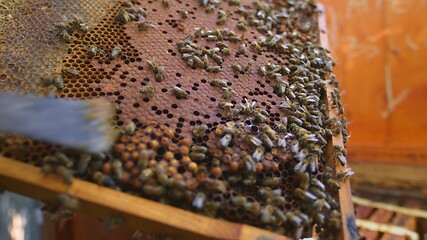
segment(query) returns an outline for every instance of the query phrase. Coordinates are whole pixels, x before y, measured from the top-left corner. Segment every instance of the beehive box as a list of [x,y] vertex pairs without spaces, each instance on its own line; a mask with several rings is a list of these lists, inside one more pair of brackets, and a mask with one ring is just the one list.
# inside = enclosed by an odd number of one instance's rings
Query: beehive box
[[[179,1],[139,1],[127,2],[105,1],[62,2],[50,1],[7,2],[2,5],[2,40],[0,80],[4,91],[45,95],[71,99],[105,98],[117,105],[113,126],[123,131],[111,151],[93,155],[15,136],[3,136],[0,151],[4,156],[55,171],[68,164],[68,172],[81,179],[212,217],[248,224],[295,238],[310,235],[313,227],[319,237],[332,238],[344,233],[347,238],[355,236],[347,231],[352,225],[352,208],[348,181],[345,176],[345,149],[342,143],[346,141],[345,120],[338,117],[342,110],[339,99],[338,84],[331,73],[334,64],[321,44],[316,4],[311,1],[278,1],[270,2],[201,0],[189,2]],[[46,195],[63,190],[88,202],[93,201],[82,196],[73,184],[70,188],[50,187]],[[15,177],[3,175],[4,183]],[[32,194],[44,200],[43,194]],[[39,174],[32,180],[41,181]]]

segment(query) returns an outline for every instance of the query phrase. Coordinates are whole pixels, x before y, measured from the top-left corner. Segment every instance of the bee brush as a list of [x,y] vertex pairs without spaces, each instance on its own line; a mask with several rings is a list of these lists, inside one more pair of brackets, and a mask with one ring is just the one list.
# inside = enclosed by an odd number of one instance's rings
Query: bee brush
[[0,96],[0,131],[20,134],[32,138],[68,147],[76,148],[90,152],[101,152],[109,149],[113,143],[116,135],[111,122],[113,110],[112,105],[104,100],[100,99],[85,100],[83,101],[58,99],[1,93]]

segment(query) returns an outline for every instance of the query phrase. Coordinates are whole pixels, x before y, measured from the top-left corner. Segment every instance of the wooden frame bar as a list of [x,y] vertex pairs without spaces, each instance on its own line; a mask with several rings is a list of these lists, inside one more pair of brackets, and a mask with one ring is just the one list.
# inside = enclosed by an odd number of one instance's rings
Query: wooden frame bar
[[247,225],[229,222],[206,217],[195,213],[124,193],[81,180],[75,179],[71,185],[67,185],[59,177],[52,174],[43,174],[37,167],[0,156],[0,187],[43,201],[55,201],[59,193],[66,193],[73,197],[77,198],[82,202],[81,211],[95,216],[101,218],[105,218],[115,216],[122,216],[128,224],[137,229],[140,229],[147,233],[164,234],[169,234],[187,239],[257,239],[263,237],[273,240],[287,240],[288,238],[271,232]]
[[[341,188],[338,192],[338,196],[337,197],[340,204],[340,210],[342,217],[342,230],[337,238],[338,239],[358,239],[357,228],[355,224],[354,209],[352,201],[352,195],[349,181],[342,181],[341,184]],[[343,141],[342,134],[340,134],[332,137],[332,141],[327,144],[325,154],[327,165],[331,167],[337,172],[344,171],[347,167],[347,165],[343,166],[337,161],[335,154],[334,146],[344,147]],[[322,4],[318,3],[318,8],[321,12],[318,19],[319,25],[320,42],[323,48],[329,50],[329,43],[327,33],[325,10]],[[327,97],[328,103],[332,102],[331,92],[333,92],[335,88],[331,85],[328,85],[327,92]],[[338,110],[333,108],[329,107],[329,117],[332,118],[339,117]]]

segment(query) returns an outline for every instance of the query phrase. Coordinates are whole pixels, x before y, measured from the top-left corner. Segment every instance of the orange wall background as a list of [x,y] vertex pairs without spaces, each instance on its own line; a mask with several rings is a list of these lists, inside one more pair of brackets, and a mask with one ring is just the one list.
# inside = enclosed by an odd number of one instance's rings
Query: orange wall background
[[427,0],[319,0],[324,6],[327,19],[327,32],[329,40],[330,49],[336,62],[335,73],[341,84],[342,100],[344,104],[349,123],[348,130],[351,135],[348,143],[349,159],[364,161],[382,161],[427,164],[427,10]]

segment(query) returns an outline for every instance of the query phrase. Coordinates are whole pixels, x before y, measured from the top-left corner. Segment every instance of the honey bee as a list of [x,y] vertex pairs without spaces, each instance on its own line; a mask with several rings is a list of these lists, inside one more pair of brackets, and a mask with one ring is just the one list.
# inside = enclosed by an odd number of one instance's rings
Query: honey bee
[[93,57],[97,55],[98,51],[98,47],[94,45],[90,45],[89,47],[88,45],[88,53],[89,57]]
[[203,153],[199,152],[191,152],[189,155],[189,156],[192,161],[199,162],[205,159],[206,157],[207,156]]
[[262,132],[268,135],[270,138],[275,139],[276,137],[276,131],[275,131],[267,124],[262,124],[261,127],[261,132]]
[[260,218],[261,222],[265,223],[266,224],[271,223],[273,219],[273,214],[274,208],[272,206],[268,205],[264,207],[260,210]]
[[325,121],[325,125],[330,129],[331,129],[334,135],[341,133],[342,128],[342,124],[340,120],[337,118],[330,118]]
[[227,134],[223,136],[220,140],[220,144],[224,147],[228,147],[232,139],[232,135],[231,134]]
[[338,159],[343,167],[347,162],[346,158],[347,152],[348,151],[344,148],[340,146],[336,145],[334,145],[335,154]]
[[231,202],[232,204],[237,206],[242,207],[246,204],[247,200],[245,197],[241,196],[235,196],[231,198]]
[[227,188],[225,182],[221,180],[215,179],[209,179],[206,181],[211,188],[215,191],[223,193],[226,192]]
[[248,135],[247,137],[248,143],[252,143],[254,146],[259,147],[263,144],[262,143],[261,139],[257,138],[256,136]]
[[261,139],[263,143],[267,150],[272,149],[274,145],[272,141],[267,134],[266,135],[265,133],[261,135]]
[[233,63],[232,68],[234,72],[239,73],[243,70],[242,66],[236,63]]
[[127,8],[133,8],[134,7],[132,2],[128,1],[125,1],[120,5]]
[[243,31],[246,31],[247,29],[247,24],[243,21],[239,21],[236,26],[237,28]]
[[140,168],[146,168],[148,163],[148,157],[149,159],[148,152],[147,150],[141,150],[139,153],[137,166]]
[[251,172],[255,172],[256,163],[254,162],[252,158],[248,153],[244,152],[242,153],[241,154],[243,163],[244,163],[246,171]]
[[340,180],[346,180],[350,178],[351,176],[355,174],[354,171],[353,172],[351,168],[346,168],[344,171],[337,173],[337,179]]
[[214,73],[218,73],[222,71],[221,67],[219,66],[209,66],[211,67],[207,67],[206,70],[207,72]]
[[170,5],[170,0],[162,0],[162,5],[165,7],[169,7]]
[[228,0],[229,5],[236,5],[236,6],[240,5],[240,0]]
[[79,200],[66,194],[59,194],[57,198],[58,200],[64,207],[72,209],[78,209],[80,206],[81,205]]
[[222,42],[217,42],[216,45],[218,47],[221,49],[226,48],[228,48],[228,45],[226,43]]
[[221,88],[229,86],[228,85],[228,81],[223,79],[215,79],[211,81],[211,86],[217,87],[221,87]]
[[79,74],[79,72],[75,69],[70,68],[66,67],[63,67],[65,68],[61,68],[63,69],[61,70],[63,74],[67,75],[78,76]]
[[120,54],[121,50],[121,46],[118,45],[116,46],[112,49],[110,59],[114,59]]
[[257,202],[251,202],[247,201],[244,205],[244,209],[249,212],[254,214],[257,215],[260,213],[261,209],[261,207],[259,203]]
[[117,160],[113,160],[111,164],[111,167],[114,174],[117,179],[122,179],[123,175],[123,170],[124,172],[121,161],[116,159]]
[[98,171],[96,171],[92,176],[92,180],[93,178],[94,182],[100,185],[107,186],[107,187],[111,187],[115,185],[114,181],[108,175],[104,175],[104,174]]
[[204,68],[205,66],[205,62],[199,58],[200,57],[194,55],[193,58],[194,61],[198,67]]
[[184,19],[188,18],[188,14],[189,15],[188,11],[181,11],[180,13],[182,18]]
[[217,41],[218,39],[219,38],[215,35],[209,35],[206,37],[207,41]]
[[177,86],[175,86],[172,91],[174,95],[175,95],[177,99],[188,99],[189,95],[186,91]]
[[243,39],[245,39],[244,35],[242,34],[241,36],[235,35],[233,35],[229,36],[227,40],[231,42],[235,43],[243,41]]
[[245,66],[243,70],[245,73],[249,72],[251,68],[254,63],[255,62],[251,59],[252,60],[249,60],[247,64]]
[[163,73],[156,73],[155,76],[155,81],[158,82],[162,82],[164,79],[165,78]]
[[264,76],[268,75],[267,74],[267,71],[265,67],[265,66],[262,65],[258,67],[258,71],[259,75]]
[[312,193],[317,197],[320,199],[322,199],[326,198],[326,195],[324,191],[314,187],[310,187],[310,189],[311,193]]
[[304,201],[311,202],[313,202],[318,199],[317,198],[315,195],[307,191],[300,188],[296,188],[294,191],[294,195],[298,198]]
[[42,173],[46,174],[53,173],[54,171],[54,167],[51,165],[47,164],[43,164],[41,167],[41,169]]
[[87,170],[89,163],[91,159],[91,156],[88,154],[82,154],[80,157],[79,161],[77,165],[77,172],[79,175],[83,175]]
[[142,171],[140,174],[139,179],[143,182],[144,182],[148,179],[152,177],[155,173],[153,169],[147,168],[143,170]]
[[217,25],[221,25],[225,24],[225,23],[228,19],[228,17],[226,16],[221,16],[223,17],[219,17],[216,22]]
[[63,40],[68,43],[68,42],[72,41],[72,37],[71,36],[67,31],[66,29],[63,29],[60,34]]
[[192,206],[198,209],[202,209],[204,205],[205,199],[206,201],[206,196],[203,192],[199,192],[199,194],[198,192],[192,202]]
[[258,147],[257,147],[252,156],[252,158],[258,162],[260,161],[264,153],[264,148],[260,146]]
[[206,131],[207,129],[208,131],[208,126],[204,124],[200,125],[199,125],[194,128],[192,134],[196,137],[200,137],[204,135]]
[[89,30],[89,26],[84,23],[79,23],[79,29],[84,32],[85,32]]
[[141,31],[144,31],[150,28],[154,28],[156,26],[152,23],[153,22],[147,19],[144,19],[139,21],[136,24],[137,28]]
[[291,211],[289,211],[285,213],[286,217],[289,221],[290,222],[294,225],[297,226],[301,226],[303,222],[303,218],[302,220],[298,215]]
[[326,180],[326,183],[332,190],[337,191],[341,188],[341,184],[336,180],[332,178],[330,178]]
[[302,161],[308,156],[309,152],[310,151],[306,148],[302,149],[297,153],[293,156],[299,160],[297,161]]
[[255,41],[251,43],[250,47],[254,52],[259,53],[263,50],[262,49],[260,45]]
[[198,146],[196,145],[191,147],[191,152],[202,153],[207,153],[208,151],[208,149],[207,148],[203,146]]
[[124,130],[124,133],[128,135],[134,135],[136,130],[136,126],[134,122],[132,121],[130,121],[126,126]]
[[138,16],[139,20],[141,20],[145,18],[147,18],[148,15],[144,9],[140,7],[139,7],[135,9],[134,9],[137,14],[138,12]]
[[146,95],[152,94],[156,92],[156,90],[155,86],[148,84],[150,85],[147,85],[143,87],[142,88],[140,91],[141,94]]
[[67,167],[62,166],[58,166],[56,169],[56,172],[67,184],[71,184],[73,180],[73,174],[71,170],[66,168]]
[[128,13],[125,8],[121,8],[118,12],[115,18],[116,21],[124,24],[125,23],[130,22],[132,18],[131,14]]
[[324,184],[319,180],[316,178],[311,178],[311,185],[312,185],[320,190],[325,191],[325,189],[326,189]]
[[246,45],[247,44],[243,43],[239,46],[239,48],[237,52],[239,54],[245,55],[246,53]]
[[164,195],[166,191],[164,187],[163,186],[145,185],[142,188],[143,192],[148,195],[156,196],[158,197]]
[[151,69],[154,74],[159,74],[160,72],[160,74],[164,72],[164,68],[157,65],[158,64],[153,61],[147,60],[147,63]]
[[75,163],[64,154],[65,153],[60,152],[56,152],[54,155],[54,157],[57,161],[58,159],[59,164],[60,164],[66,167],[67,168],[72,168],[74,164]]
[[209,59],[207,54],[204,54],[203,57],[203,64],[204,62],[203,68],[207,68],[209,65]]
[[219,64],[223,63],[223,61],[222,57],[217,54],[214,54],[211,56],[214,61]]
[[218,105],[219,108],[222,109],[229,109],[233,107],[234,105],[232,103],[228,102],[220,102]]
[[57,74],[55,75],[54,75],[53,79],[53,83],[56,88],[59,89],[63,89],[64,87],[64,83],[61,75]]
[[275,81],[274,86],[273,84],[273,88],[274,92],[278,94],[278,96],[283,96],[285,94],[287,83],[281,80],[279,81]]
[[215,5],[210,5],[206,7],[205,10],[206,13],[210,13],[214,12],[215,8],[216,8]]
[[187,64],[191,67],[193,67],[195,62],[194,59],[195,58],[190,58],[187,60]]
[[231,52],[229,48],[222,48],[220,52],[225,55],[227,56],[231,54]]
[[223,91],[224,89],[223,96],[226,99],[231,97],[233,93],[235,93],[234,89],[232,87],[228,86],[229,87],[222,87]]
[[281,179],[278,177],[267,177],[263,179],[262,178],[261,184],[264,186],[271,187],[279,185],[281,183]]
[[266,112],[266,111],[259,108],[255,108],[253,111],[252,115],[257,122],[262,123],[266,121],[268,117],[266,116],[268,116],[268,112]]

